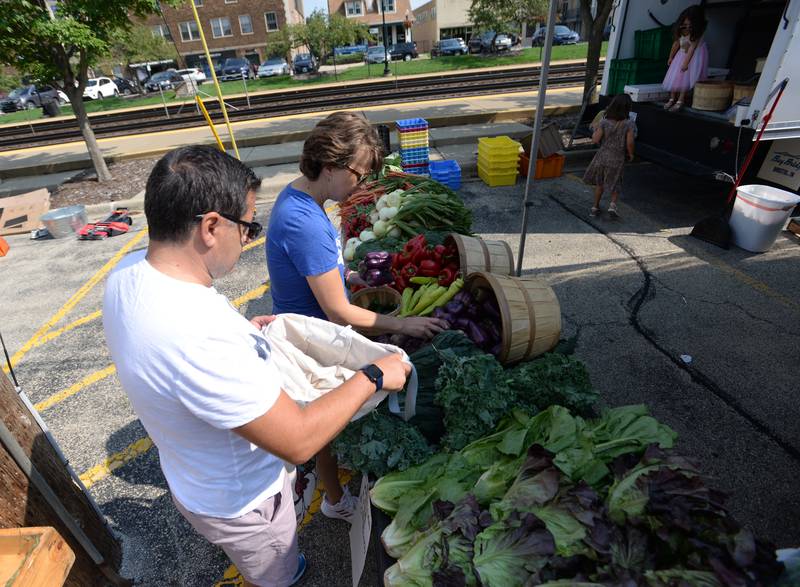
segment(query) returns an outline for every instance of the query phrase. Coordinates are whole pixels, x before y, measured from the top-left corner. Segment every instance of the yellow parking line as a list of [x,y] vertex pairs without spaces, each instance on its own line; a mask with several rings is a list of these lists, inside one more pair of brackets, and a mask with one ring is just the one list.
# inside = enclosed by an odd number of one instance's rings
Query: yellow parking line
[[93,373],[85,377],[79,382],[66,389],[61,391],[38,403],[33,407],[40,412],[76,394],[84,388],[113,374],[116,372],[116,367],[112,364],[104,369]]
[[101,317],[102,311],[98,310],[71,323],[59,329],[48,333],[40,338],[33,346],[34,348],[42,345],[77,327],[90,322]]
[[[10,363],[15,366],[28,351],[32,349],[39,339],[43,336],[70,311],[86,296],[96,284],[100,282],[111,269],[148,233],[146,228],[137,234],[127,243],[70,298],[12,357]],[[8,366],[3,366],[4,371],[8,373]]]
[[[214,584],[214,587],[237,587],[243,585],[243,578],[234,564],[232,564],[225,570],[222,580]],[[317,483],[311,503],[307,512],[298,527],[298,531],[302,530],[312,519],[314,515],[318,512],[321,506],[322,496],[319,483]],[[344,469],[339,469],[339,481],[342,486],[346,485],[352,477],[352,473]]]
[[92,487],[96,483],[104,479],[115,470],[124,465],[138,456],[143,454],[150,450],[154,445],[152,441],[149,437],[145,437],[138,440],[119,452],[108,457],[101,463],[89,469],[79,476],[87,489]]
[[265,283],[251,290],[243,295],[232,302],[232,305],[237,308],[246,303],[260,297],[269,290],[270,286],[269,283]]
[[265,243],[265,237],[263,236],[244,246],[242,250],[244,252],[261,245]]

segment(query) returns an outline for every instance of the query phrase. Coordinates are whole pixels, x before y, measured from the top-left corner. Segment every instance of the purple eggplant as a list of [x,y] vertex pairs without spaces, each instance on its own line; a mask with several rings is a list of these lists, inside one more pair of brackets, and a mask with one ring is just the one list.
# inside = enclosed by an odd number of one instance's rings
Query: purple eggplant
[[468,303],[471,299],[469,292],[468,292],[463,289],[454,295],[452,302],[455,301],[464,304]]
[[393,277],[390,271],[379,269],[368,269],[363,278],[364,278],[367,284],[374,287],[377,286],[385,285],[393,281]]
[[503,343],[499,342],[493,346],[490,350],[489,352],[496,357],[500,355],[502,351],[502,344]]
[[390,253],[379,251],[374,251],[366,254],[363,261],[367,269],[391,269],[391,265],[392,259]]
[[482,348],[486,346],[489,341],[487,336],[485,332],[479,325],[474,322],[469,322],[468,331],[468,335],[471,340],[478,346]]
[[487,332],[489,336],[493,341],[497,341],[501,339],[501,334],[500,329],[496,323],[490,319],[484,320],[484,328]]
[[455,315],[459,315],[463,312],[464,306],[462,302],[457,301],[454,299],[447,303],[444,307],[445,310],[451,314]]
[[500,320],[501,316],[500,317],[499,309],[496,303],[493,300],[487,299],[482,303],[482,308],[485,313],[490,316],[496,320]]
[[440,307],[438,307],[433,310],[432,315],[435,318],[440,319],[444,319],[444,318],[447,314],[447,313],[444,308]]
[[468,333],[471,322],[468,318],[460,317],[454,321],[454,325],[460,330],[465,331],[463,332]]

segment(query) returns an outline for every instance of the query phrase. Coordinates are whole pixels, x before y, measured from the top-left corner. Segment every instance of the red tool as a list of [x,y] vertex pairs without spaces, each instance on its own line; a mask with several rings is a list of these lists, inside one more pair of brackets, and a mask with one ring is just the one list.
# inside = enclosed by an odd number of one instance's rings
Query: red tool
[[88,223],[78,231],[78,240],[101,240],[122,234],[127,233],[132,224],[132,220],[128,213],[128,208],[117,208],[104,222]]

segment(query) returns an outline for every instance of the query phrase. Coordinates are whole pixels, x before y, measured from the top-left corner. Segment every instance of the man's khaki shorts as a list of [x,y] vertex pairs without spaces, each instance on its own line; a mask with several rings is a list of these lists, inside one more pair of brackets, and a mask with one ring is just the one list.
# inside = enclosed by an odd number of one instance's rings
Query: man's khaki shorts
[[188,511],[173,497],[176,507],[197,531],[212,543],[221,547],[247,581],[259,586],[282,587],[290,585],[298,567],[297,525],[290,481],[291,476],[287,474],[281,492],[263,501],[253,510],[237,518],[227,519],[196,514]]

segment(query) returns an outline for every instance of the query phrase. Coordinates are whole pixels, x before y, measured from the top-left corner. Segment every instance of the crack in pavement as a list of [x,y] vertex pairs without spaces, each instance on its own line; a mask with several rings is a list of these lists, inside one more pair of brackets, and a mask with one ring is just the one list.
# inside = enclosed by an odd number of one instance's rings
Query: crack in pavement
[[655,298],[654,278],[643,259],[628,245],[605,230],[589,221],[581,214],[551,193],[547,193],[547,197],[567,212],[605,237],[625,252],[636,264],[643,276],[643,282],[640,288],[632,295],[627,304],[630,309],[630,324],[651,346],[667,358],[678,368],[688,373],[693,381],[705,388],[753,426],[755,430],[771,440],[798,462],[800,460],[800,451],[761,421],[746,410],[737,399],[721,387],[708,376],[692,366],[686,364],[657,341],[655,334],[639,322],[639,314],[645,303]]

